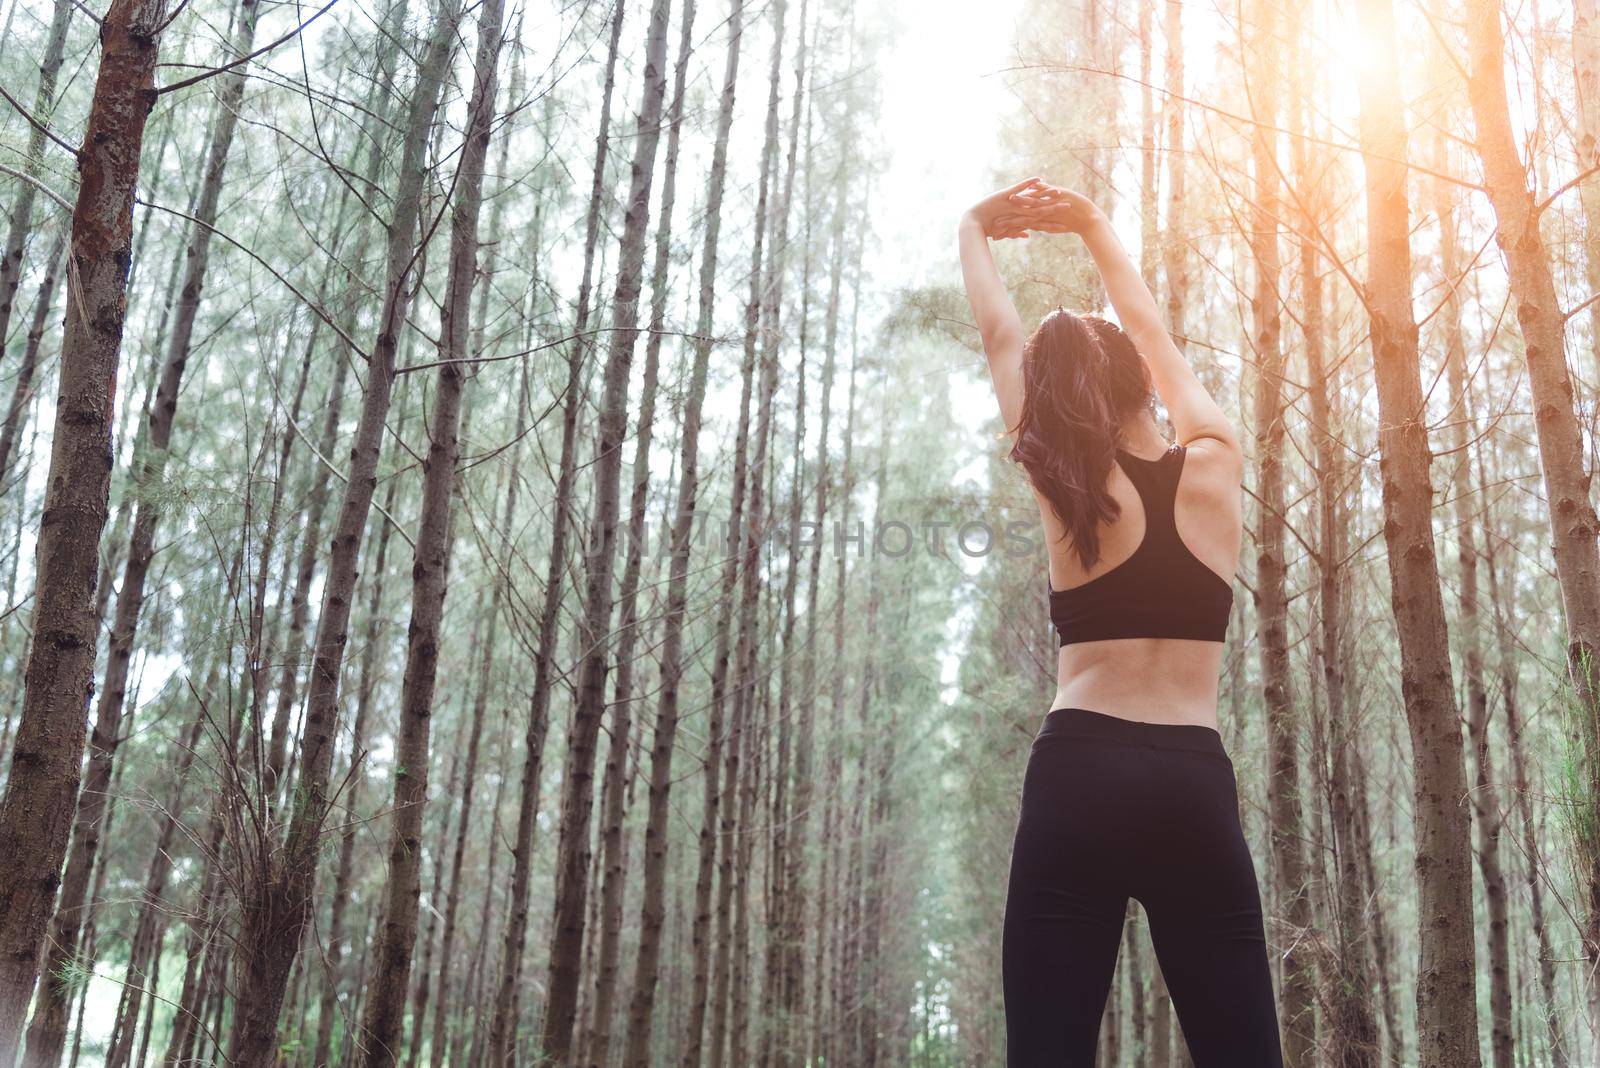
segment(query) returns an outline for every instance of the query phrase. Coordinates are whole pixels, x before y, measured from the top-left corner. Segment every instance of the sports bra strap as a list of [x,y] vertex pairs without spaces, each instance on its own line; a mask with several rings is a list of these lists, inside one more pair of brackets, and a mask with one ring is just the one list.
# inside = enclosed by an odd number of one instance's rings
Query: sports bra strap
[[1146,535],[1158,531],[1162,534],[1176,534],[1175,501],[1186,452],[1183,445],[1174,444],[1159,458],[1152,460],[1139,457],[1120,449],[1116,449],[1117,460],[1139,494],[1145,515]]

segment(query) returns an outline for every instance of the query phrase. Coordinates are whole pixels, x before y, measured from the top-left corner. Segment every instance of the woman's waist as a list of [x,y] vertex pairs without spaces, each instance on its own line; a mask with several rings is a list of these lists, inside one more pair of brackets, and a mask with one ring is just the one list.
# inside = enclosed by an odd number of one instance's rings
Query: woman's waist
[[1214,724],[1132,718],[1081,707],[1056,705],[1047,713],[1035,737],[1035,744],[1055,737],[1104,741],[1146,749],[1179,750],[1211,754],[1227,760],[1227,753],[1219,732]]
[[1077,706],[1137,720],[1192,723],[1215,728],[1222,650],[1219,643],[1145,638],[1074,644],[1059,649],[1056,693],[1051,707]]

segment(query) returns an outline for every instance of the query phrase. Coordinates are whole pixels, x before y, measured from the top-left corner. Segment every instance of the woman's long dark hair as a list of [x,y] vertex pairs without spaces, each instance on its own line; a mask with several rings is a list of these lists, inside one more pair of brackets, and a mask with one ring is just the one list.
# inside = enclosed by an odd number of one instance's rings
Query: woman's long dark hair
[[1085,569],[1099,560],[1099,523],[1115,520],[1120,510],[1107,485],[1124,419],[1152,402],[1152,385],[1147,365],[1124,330],[1099,316],[1074,314],[1060,308],[1046,316],[1024,345],[1024,402],[1010,458],[1023,466],[1032,482],[1057,512]]

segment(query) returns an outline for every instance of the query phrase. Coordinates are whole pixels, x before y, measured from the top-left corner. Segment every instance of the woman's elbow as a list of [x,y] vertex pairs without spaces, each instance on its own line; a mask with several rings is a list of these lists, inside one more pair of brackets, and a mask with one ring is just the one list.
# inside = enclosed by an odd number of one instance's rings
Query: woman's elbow
[[1245,461],[1242,441],[1232,424],[1225,419],[1208,421],[1200,426],[1194,428],[1185,436],[1188,440],[1184,444],[1205,440],[1216,452],[1229,458],[1241,472]]

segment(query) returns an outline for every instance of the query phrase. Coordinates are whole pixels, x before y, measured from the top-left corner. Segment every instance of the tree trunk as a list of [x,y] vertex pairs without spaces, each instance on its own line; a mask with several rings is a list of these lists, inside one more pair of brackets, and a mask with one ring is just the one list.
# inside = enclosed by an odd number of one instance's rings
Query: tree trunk
[[[728,787],[721,780],[726,759],[731,759],[733,732],[723,737],[731,650],[732,611],[741,576],[744,511],[749,477],[748,456],[750,409],[756,359],[756,336],[770,183],[777,142],[778,75],[780,70],[782,28],[780,20],[776,25],[765,135],[761,156],[750,273],[751,292],[745,306],[745,341],[741,372],[741,391],[730,497],[732,503],[714,625],[715,641],[705,763],[705,791],[700,832],[691,949],[693,964],[689,1010],[681,1062],[687,1068],[699,1068],[703,1057],[708,1004],[712,996],[711,937],[713,876],[717,866],[720,810]],[[718,1054],[717,1029],[712,1027],[713,1065]],[[730,869],[724,852],[722,875],[725,883]],[[781,0],[776,9],[779,20],[784,7]],[[724,102],[731,102],[731,92],[725,90]],[[725,759],[724,745],[730,746]]]
[[[823,853],[819,879],[818,911],[811,991],[811,1012],[808,1059],[814,1054],[826,1060],[834,1056],[835,1038],[831,1008],[824,991],[826,979],[838,977],[829,973],[828,965],[832,936],[836,926],[833,915],[837,908],[834,890],[839,864],[839,795],[842,783],[845,676],[840,666],[845,662],[845,615],[848,603],[846,553],[836,555],[831,650],[833,669],[830,696],[827,763],[824,776]],[[841,524],[848,520],[850,499],[854,488],[854,448],[857,377],[860,366],[858,354],[853,353],[848,389],[842,466]]]
[[397,743],[387,882],[362,1029],[361,1062],[369,1068],[391,1068],[397,1062],[419,910],[422,829],[428,788],[429,738],[452,541],[452,508],[458,460],[462,399],[465,385],[484,170],[494,110],[504,0],[486,0],[479,16],[474,86],[468,108],[468,123],[456,178],[448,275],[442,308],[438,350],[439,376],[434,398],[413,567],[412,610],[400,701],[400,733]]
[[[1600,173],[1600,112],[1600,0],[1573,0],[1571,32],[1575,97],[1577,167],[1586,174],[1579,186],[1579,196],[1585,219],[1584,254],[1586,280],[1591,294],[1600,293]],[[1600,302],[1589,309],[1595,380],[1600,381]]]
[[1157,267],[1158,191],[1157,148],[1157,133],[1153,86],[1153,0],[1138,0],[1136,34],[1139,60],[1140,176],[1139,194],[1140,248],[1139,262],[1141,273],[1148,278],[1154,278]]
[[1275,3],[1265,0],[1253,4],[1242,34],[1255,121],[1252,125],[1253,192],[1251,197],[1250,242],[1255,268],[1251,299],[1253,346],[1255,361],[1253,418],[1256,443],[1258,515],[1255,600],[1266,721],[1269,772],[1267,782],[1272,849],[1283,935],[1280,1008],[1285,1068],[1311,1068],[1316,1042],[1313,963],[1310,957],[1312,924],[1298,753],[1301,719],[1292,689],[1288,626],[1287,509],[1283,452],[1285,444],[1284,395],[1285,356],[1281,340],[1278,134],[1281,32]]
[[[804,511],[807,386],[807,351],[811,273],[810,214],[808,210],[799,330],[791,468],[792,473],[787,520],[789,555],[781,598],[783,626],[772,653],[780,660],[776,716],[778,726],[775,765],[769,779],[773,788],[765,822],[769,830],[767,881],[765,899],[767,940],[765,948],[762,1001],[768,1012],[757,1022],[761,1027],[757,1057],[760,1068],[768,1068],[775,1059],[788,1060],[791,1024],[787,1017],[788,991],[785,982],[785,971],[793,930],[789,912],[796,890],[788,878],[798,869],[790,836],[793,814],[789,807],[789,782],[793,745],[791,722],[798,587],[800,574],[801,530]],[[808,132],[807,191],[809,199],[812,156]]]
[[[352,813],[342,829],[325,946],[324,979],[319,1008],[317,1033],[312,1060],[313,1068],[325,1068],[344,1059],[331,1057],[332,1039],[346,940],[345,915],[354,874],[354,855],[360,823],[360,808],[366,782],[367,739],[379,660],[384,648],[383,635],[388,626],[382,610],[387,574],[386,557],[393,526],[386,522],[378,524],[369,536],[374,539],[372,579],[358,673],[356,706],[351,729],[351,768],[346,778],[345,807]],[[385,512],[392,512],[399,480],[390,479],[383,504]],[[346,1026],[346,1038],[355,1028]]]
[[[804,95],[808,4],[802,0],[797,37],[796,63],[784,176],[772,217],[772,248],[755,320],[747,317],[747,329],[756,324],[760,345],[761,377],[748,518],[744,524],[743,567],[746,579],[742,594],[731,691],[734,702],[734,728],[730,737],[728,791],[738,790],[739,808],[726,807],[724,844],[733,847],[732,883],[723,883],[724,897],[732,889],[732,961],[725,958],[730,944],[721,935],[729,916],[727,899],[719,903],[719,983],[713,1008],[711,1064],[716,1068],[722,1063],[721,1034],[729,1031],[728,1062],[737,1065],[747,1064],[747,995],[745,955],[748,945],[748,892],[754,836],[754,795],[759,774],[760,733],[750,731],[757,706],[766,706],[766,674],[758,665],[761,626],[757,611],[760,593],[764,590],[762,548],[767,542],[768,481],[776,468],[771,464],[774,406],[777,384],[784,288],[790,248],[789,222],[796,172]],[[769,104],[778,101],[785,9],[777,10]],[[723,983],[731,984],[732,1004],[725,998]],[[741,774],[738,765],[744,753],[751,754]],[[718,1018],[731,1010],[732,1019]]]
[[605,708],[622,451],[627,430],[628,388],[638,330],[638,315],[653,176],[666,82],[665,66],[669,0],[653,0],[647,32],[644,81],[623,231],[620,239],[610,347],[605,370],[594,465],[595,510],[589,536],[581,646],[584,650],[564,772],[553,933],[548,978],[548,995],[540,1046],[540,1054],[562,1064],[570,1057],[576,1013],[588,883],[596,740]]
[[[1483,164],[1486,189],[1497,220],[1496,240],[1504,256],[1523,340],[1552,535],[1555,566],[1566,619],[1569,676],[1583,717],[1587,817],[1581,823],[1592,828],[1600,805],[1600,672],[1594,661],[1600,653],[1600,521],[1590,500],[1590,483],[1565,354],[1565,319],[1557,298],[1548,249],[1539,227],[1539,211],[1515,142],[1506,93],[1499,0],[1469,0],[1465,19],[1471,70],[1467,85],[1476,127],[1476,150]],[[1592,839],[1585,843],[1584,888],[1587,910],[1584,951],[1591,971],[1600,965],[1600,850]]]
[[[485,1007],[479,993],[483,988],[484,965],[493,936],[494,888],[497,884],[496,874],[501,849],[490,849],[485,874],[481,909],[471,968],[466,986],[466,1002],[470,1007],[471,1026],[460,1028],[451,1047],[450,1059],[453,1064],[482,1065],[484,1043],[488,1028],[483,1026]],[[509,713],[503,713],[498,742],[497,779],[495,795],[491,808],[488,841],[500,842],[501,808],[506,788],[509,748]],[[524,372],[518,409],[526,413],[527,397],[527,376]]]
[[[102,900],[107,873],[106,858],[102,857],[95,867],[94,877],[88,896],[90,903],[81,938],[81,953],[77,966],[81,968],[83,976],[93,976],[98,957],[101,914],[94,908],[94,904]],[[74,1068],[82,1048],[83,1030],[88,998],[88,983],[73,991],[69,1001],[69,1009],[75,1004],[76,1010],[72,1044],[67,1056],[69,1068]],[[109,833],[115,829],[118,806],[113,804],[108,808],[103,827]],[[113,791],[119,791],[125,765],[119,765],[111,784]]]
[[[263,726],[258,713],[248,742],[253,748],[266,740],[265,791],[270,798],[276,791],[287,758],[288,726],[298,699],[298,678],[304,650],[304,633],[309,620],[311,594],[322,536],[322,523],[333,482],[317,471],[311,479],[299,552],[294,565],[294,586],[290,601],[288,630],[280,677],[278,703],[269,738],[262,735]],[[369,143],[363,179],[368,187],[378,184],[389,138],[382,133],[390,126],[390,111],[396,95],[394,72],[410,0],[391,0],[385,6],[379,39],[385,43],[378,54],[372,92],[363,110],[362,139]],[[326,403],[317,451],[323,458],[334,455],[352,355],[342,341],[333,364],[333,379]],[[353,270],[346,283],[340,327],[343,337],[357,330],[365,283]],[[360,211],[348,239],[350,248],[365,249],[372,212]]]
[[1525,855],[1530,919],[1538,953],[1539,984],[1542,1001],[1540,1013],[1544,1020],[1549,1054],[1554,1068],[1569,1068],[1570,1053],[1556,988],[1555,959],[1544,909],[1544,862],[1534,818],[1533,803],[1534,794],[1521,734],[1521,714],[1517,678],[1517,651],[1513,641],[1512,601],[1509,590],[1502,594],[1497,565],[1496,535],[1491,522],[1488,487],[1480,454],[1479,491],[1485,503],[1478,516],[1484,547],[1483,556],[1498,648],[1498,673],[1513,775],[1512,780]]
[[26,420],[25,414],[33,395],[33,385],[42,340],[51,312],[55,287],[63,264],[66,234],[64,226],[58,233],[47,256],[44,276],[39,285],[32,319],[25,341],[23,353],[4,421],[0,426],[0,491],[4,491],[17,438]]
[[[24,247],[33,225],[32,210],[37,191],[34,181],[40,177],[46,140],[45,129],[30,123],[22,169],[23,179],[19,181],[3,250],[0,254],[0,363],[4,362],[5,341],[10,331],[10,321],[21,280]],[[64,58],[66,37],[74,4],[67,0],[55,0],[50,24],[39,66],[39,75],[31,114],[42,120],[54,111],[56,84]],[[4,479],[5,464],[0,459],[0,480]]]
[[426,164],[425,155],[441,84],[448,70],[461,12],[454,0],[441,0],[413,94],[387,243],[384,305],[369,362],[365,396],[335,528],[315,644],[304,729],[299,746],[300,780],[295,791],[287,835],[281,847],[263,840],[259,854],[246,861],[256,869],[243,878],[243,917],[236,956],[235,1006],[229,1056],[241,1068],[269,1068],[276,1055],[276,1024],[290,972],[311,913],[324,820],[329,807],[328,787],[338,716],[338,687],[358,563],[361,534],[369,514],[394,378],[396,354],[409,300],[408,281],[416,259],[418,222]]
[[1181,347],[1186,332],[1184,316],[1187,302],[1187,275],[1184,210],[1185,204],[1185,162],[1183,105],[1184,95],[1183,0],[1165,0],[1163,26],[1164,37],[1166,146],[1168,177],[1168,192],[1163,244],[1164,272],[1167,290],[1167,313],[1168,327]]
[[660,355],[669,295],[670,237],[676,194],[676,176],[688,64],[692,53],[695,0],[684,0],[672,95],[667,118],[667,144],[651,280],[651,307],[645,366],[635,444],[627,556],[619,596],[619,641],[614,701],[616,711],[605,774],[602,825],[605,859],[600,904],[602,918],[592,1027],[587,1045],[590,1068],[604,1068],[608,1061],[612,1037],[611,1027],[618,976],[626,866],[624,778],[631,732],[635,651],[641,622],[638,602],[648,507],[650,459],[657,399]]
[[[843,1057],[846,1063],[870,1064],[863,979],[872,963],[866,956],[863,898],[866,894],[866,820],[873,775],[870,763],[870,706],[877,693],[877,644],[867,645],[862,661],[861,678],[856,691],[859,736],[864,740],[857,748],[857,767],[851,801],[850,824],[845,836],[848,846],[840,924],[836,927],[841,947],[840,970],[836,985],[836,1020],[844,1038]],[[877,634],[882,598],[879,573],[875,556],[867,573],[867,602],[863,625],[865,634]],[[888,498],[887,475],[887,436],[880,430],[874,492],[875,518],[883,515]],[[888,406],[886,398],[878,426],[887,426]]]
[[101,23],[101,63],[78,163],[80,182],[72,223],[72,254],[65,325],[50,468],[37,541],[33,635],[26,666],[23,708],[0,812],[0,855],[8,858],[0,878],[0,1068],[13,1065],[61,870],[77,797],[98,628],[94,611],[99,539],[106,521],[112,457],[111,444],[117,368],[123,331],[134,190],[153,85],[159,33],[166,20],[165,0],[113,0]]
[[[105,1061],[107,1068],[126,1068],[130,1061],[135,1028],[147,982],[155,989],[155,969],[159,967],[161,933],[164,926],[163,897],[172,867],[171,849],[178,830],[187,778],[206,720],[207,708],[203,697],[196,704],[195,714],[178,743],[172,783],[143,886],[140,906],[134,932],[130,940],[130,951],[116,1023],[109,1041]],[[215,692],[220,672],[220,663],[212,668],[211,677],[201,690],[202,696]]]
[[[750,885],[753,879],[757,818],[757,798],[764,782],[762,752],[767,731],[764,721],[770,718],[771,705],[766,684],[766,672],[762,672],[760,690],[747,698],[751,705],[759,704],[758,711],[745,713],[746,723],[755,715],[757,719],[749,739],[752,755],[743,770],[739,792],[738,834],[733,843],[736,859],[734,886],[730,1016],[728,1024],[729,1042],[728,1064],[751,1064],[748,1052],[751,954],[750,937]],[[771,586],[764,589],[770,594]]]
[[[1372,983],[1365,936],[1367,903],[1357,842],[1356,805],[1365,801],[1353,796],[1352,766],[1354,748],[1359,745],[1358,722],[1345,692],[1350,649],[1346,638],[1347,526],[1346,488],[1350,478],[1336,431],[1331,398],[1339,392],[1326,361],[1326,330],[1320,252],[1312,236],[1302,236],[1298,241],[1308,397],[1314,436],[1318,529],[1316,562],[1318,575],[1317,652],[1327,712],[1328,807],[1333,829],[1333,861],[1337,874],[1333,893],[1336,975],[1325,977],[1331,1017],[1325,1031],[1330,1040],[1330,1062],[1338,1068],[1376,1068],[1380,1051],[1371,993]],[[1313,155],[1301,128],[1309,117],[1309,101],[1303,93],[1296,109],[1296,135],[1291,144],[1304,220],[1302,235],[1314,235],[1324,223],[1326,208],[1321,191],[1327,166],[1320,154]]]
[[[259,715],[265,704],[258,708],[247,742],[253,755],[264,748],[266,761],[262,765],[262,791],[269,804],[277,792],[287,758],[289,724],[299,697],[298,679],[304,644],[304,633],[309,621],[311,590],[316,573],[323,518],[332,487],[331,481],[319,471],[312,472],[300,544],[294,567],[295,582],[290,599],[288,632],[283,642],[283,656],[276,712],[268,735]],[[350,361],[342,353],[334,359],[334,375],[326,405],[318,452],[324,457],[332,455],[337,440]],[[346,324],[354,326],[354,315]]]
[[619,0],[612,10],[598,137],[585,229],[585,251],[573,343],[568,346],[568,372],[564,390],[562,442],[553,506],[552,531],[540,621],[531,707],[524,745],[524,764],[515,845],[509,912],[489,1040],[489,1063],[495,1068],[511,1068],[516,1054],[515,1029],[526,927],[534,826],[537,816],[543,749],[548,730],[550,693],[567,565],[567,538],[575,517],[570,514],[577,470],[576,437],[578,412],[584,401],[580,394],[588,346],[586,337],[594,262],[606,176],[611,105],[617,54],[625,5]]
[[[255,551],[256,566],[249,606],[245,654],[249,668],[250,684],[248,714],[252,724],[260,722],[267,697],[268,671],[272,650],[266,630],[267,588],[278,536],[295,440],[293,429],[299,425],[305,394],[309,384],[318,334],[318,322],[314,320],[308,331],[293,397],[279,435],[277,459],[262,533]],[[326,292],[332,267],[324,270],[320,292]],[[254,495],[246,500],[252,517],[255,509]],[[266,455],[270,443],[263,440],[262,455]],[[342,203],[337,218],[343,223]]]
[[1430,459],[1411,294],[1412,274],[1406,182],[1407,135],[1399,89],[1391,0],[1361,0],[1361,19],[1376,60],[1373,75],[1360,80],[1360,137],[1366,180],[1369,275],[1365,291],[1377,383],[1384,528],[1393,605],[1401,652],[1401,683],[1413,749],[1415,838],[1420,954],[1416,999],[1421,1068],[1475,1068],[1479,1065],[1469,820],[1459,801],[1466,791],[1460,723],[1454,697],[1446,627],[1431,521]]
[[[644,843],[643,889],[638,956],[633,982],[624,1064],[629,1068],[649,1068],[664,916],[669,806],[683,664],[683,637],[687,608],[689,559],[699,487],[699,439],[713,337],[716,271],[721,214],[743,26],[743,0],[731,0],[726,58],[706,200],[697,327],[693,342],[694,355],[683,415],[678,497],[672,524],[668,586],[661,657],[660,699],[652,744],[649,800]],[[719,742],[714,728],[709,739],[713,746]],[[690,25],[691,11],[685,10],[684,23]],[[680,104],[675,95],[674,113]]]
[[1126,1061],[1133,1068],[1145,1068],[1148,1064],[1149,1037],[1144,974],[1144,938],[1139,937],[1138,908],[1130,901],[1127,913],[1124,944],[1129,993],[1130,1055]]
[[[428,899],[430,905],[426,927],[420,936],[421,954],[412,985],[411,1031],[409,1043],[402,1037],[398,1023],[392,1045],[397,1064],[401,1047],[406,1049],[405,1068],[415,1068],[420,1056],[422,1030],[432,993],[432,956],[436,946],[435,932],[438,920],[437,903],[441,894],[445,848],[451,821],[453,800],[459,792],[460,742],[465,723],[463,718],[459,723],[450,761],[443,806],[439,813],[438,827],[433,852],[433,877]],[[423,829],[419,826],[415,841],[416,853],[421,854]],[[382,939],[383,917],[379,917],[379,931],[374,943]],[[372,990],[368,988],[368,1001],[364,1011],[372,1004]],[[403,1008],[395,1015],[403,1020],[404,1012]],[[418,865],[420,881],[420,860]]]
[[[1388,1062],[1407,1063],[1407,1032],[1402,1029],[1396,997],[1399,981],[1396,975],[1392,947],[1393,943],[1383,909],[1374,907],[1368,917],[1368,932],[1385,1034],[1388,1040]],[[1360,889],[1370,901],[1376,902],[1380,895],[1380,882],[1375,860],[1368,800],[1370,796],[1365,767],[1365,759],[1360,745],[1352,745],[1346,748],[1351,780],[1351,804],[1354,820],[1354,842],[1362,878]]]
[[837,167],[831,228],[832,258],[824,327],[816,497],[813,509],[813,526],[818,540],[810,557],[806,597],[807,615],[796,731],[793,811],[788,850],[789,870],[785,878],[783,974],[781,980],[781,1016],[785,1026],[779,1037],[777,1063],[782,1068],[790,1068],[804,1056],[804,1021],[806,994],[805,941],[807,913],[807,846],[816,786],[813,769],[816,748],[817,664],[818,623],[821,618],[820,583],[824,521],[828,512],[831,477],[829,458],[832,391],[836,372],[841,287],[846,254],[845,225],[852,145],[847,143]]
[[[386,572],[385,562],[393,524],[382,522],[369,536],[375,543],[372,587],[369,597],[358,675],[356,707],[352,723],[351,766],[346,781],[344,806],[353,814],[359,813],[366,780],[367,737],[383,633],[388,627],[382,612]],[[359,817],[347,820],[341,832],[331,905],[312,1068],[325,1068],[329,1060],[346,941],[344,917],[352,880]],[[290,639],[286,644],[283,690],[294,690],[311,581],[315,574],[316,548],[330,480],[314,477],[306,510],[304,541],[295,564],[295,581],[290,608]],[[400,33],[408,7],[408,0],[392,0],[383,11],[383,37],[389,44],[379,53],[374,92],[365,109],[370,124],[363,134],[372,141],[366,160],[365,180],[376,182],[387,138],[371,134],[382,117],[386,117],[395,95],[393,77]],[[334,377],[326,402],[319,451],[323,456],[331,455],[337,437],[349,361],[342,352],[335,362]],[[355,325],[355,280],[352,276],[346,295],[347,314],[342,327],[348,333]],[[368,213],[359,214],[351,240],[352,248],[365,246]],[[398,481],[390,479],[382,506],[384,514],[393,514]],[[253,720],[252,744],[259,735],[260,715]],[[348,1018],[345,1038],[354,1031]]]
[[[86,910],[86,895],[110,795],[109,787],[123,730],[129,674],[164,495],[159,485],[165,474],[183,376],[187,366],[208,263],[211,239],[244,87],[245,67],[223,73],[200,196],[185,259],[185,273],[166,355],[134,464],[135,506],[133,526],[109,635],[107,665],[97,705],[88,763],[75,816],[72,843],[51,925],[45,976],[28,1030],[24,1063],[29,1068],[53,1068],[60,1061],[68,1025],[72,984],[61,981],[77,954],[80,929]],[[233,52],[242,56],[251,52],[258,12],[256,0],[241,0]]]
[[[485,629],[472,706],[459,813],[444,908],[438,980],[439,997],[435,1007],[430,1052],[430,1068],[441,1068],[450,1047],[449,1033],[450,1008],[455,992],[451,980],[454,948],[467,842],[473,810],[484,719],[488,709],[494,655],[498,648],[498,625],[506,591],[503,573],[496,571],[491,585],[488,613],[474,612],[475,624],[481,618]],[[484,267],[479,271],[479,301],[472,329],[473,357],[483,356],[485,323],[494,274],[494,248],[486,251]],[[513,447],[500,529],[502,537],[509,538],[515,511],[521,451]],[[526,432],[526,393],[527,365],[524,361],[516,406],[516,428],[512,442],[520,442]],[[511,115],[500,128],[501,138],[497,172],[505,176],[509,156]],[[490,235],[500,234],[504,200],[496,198],[487,222]],[[520,99],[524,88],[520,63],[514,61],[509,91],[511,100]],[[460,1004],[470,1004],[470,994]],[[499,851],[491,845],[491,856]]]
[[219,939],[214,941],[217,899],[221,889],[221,871],[216,859],[222,843],[221,803],[214,805],[205,843],[207,862],[204,867],[186,950],[185,973],[169,1032],[168,1043],[160,1062],[163,1068],[176,1068],[191,1064],[209,993],[214,986],[222,951]]
[[[1474,523],[1469,451],[1476,426],[1468,389],[1458,282],[1462,277],[1452,190],[1441,178],[1432,182],[1440,228],[1441,280],[1446,289],[1443,322],[1446,343],[1445,366],[1450,402],[1450,450],[1454,466],[1451,483],[1456,525],[1461,657],[1466,686],[1468,739],[1476,762],[1474,785],[1470,795],[1477,838],[1477,854],[1488,918],[1487,945],[1489,956],[1491,1047],[1494,1068],[1514,1068],[1513,1002],[1510,967],[1508,894],[1500,854],[1501,819],[1488,737],[1489,715],[1479,609],[1478,550]],[[1445,140],[1441,136],[1434,141],[1436,170],[1446,174],[1449,164]]]

